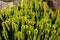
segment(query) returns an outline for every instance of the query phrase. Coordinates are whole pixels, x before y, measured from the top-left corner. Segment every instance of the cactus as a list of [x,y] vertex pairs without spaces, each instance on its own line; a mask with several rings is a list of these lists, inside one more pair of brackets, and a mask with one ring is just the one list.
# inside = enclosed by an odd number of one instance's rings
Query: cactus
[[60,40],[60,35],[59,37],[60,33],[60,10],[56,10],[55,13],[50,7],[49,9],[46,2],[43,2],[43,0],[29,0],[29,4],[27,0],[21,0],[20,3],[20,4],[18,7],[17,5],[12,7],[7,6],[6,9],[4,9],[0,10],[0,40]]
[[37,38],[38,30],[36,28],[34,31],[34,36],[33,40],[37,40]]

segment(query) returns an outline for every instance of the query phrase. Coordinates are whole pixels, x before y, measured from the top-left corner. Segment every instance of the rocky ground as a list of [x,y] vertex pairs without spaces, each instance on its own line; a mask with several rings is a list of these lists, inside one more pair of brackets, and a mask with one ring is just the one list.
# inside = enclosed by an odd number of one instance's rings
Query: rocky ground
[[15,6],[13,4],[13,2],[6,2],[0,1],[0,9],[5,9],[7,4],[11,6]]

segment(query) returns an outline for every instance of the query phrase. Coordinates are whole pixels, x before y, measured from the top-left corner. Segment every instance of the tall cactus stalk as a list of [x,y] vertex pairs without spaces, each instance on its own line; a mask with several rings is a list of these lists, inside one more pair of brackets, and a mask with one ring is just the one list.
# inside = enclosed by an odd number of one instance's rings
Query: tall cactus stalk
[[21,27],[22,36],[21,39],[24,40],[25,40],[25,26],[23,24]]
[[5,40],[8,40],[8,34],[6,30],[4,22],[2,24],[3,28],[2,35],[4,36]]
[[34,31],[34,36],[33,40],[37,40],[37,38],[38,30],[36,28]]

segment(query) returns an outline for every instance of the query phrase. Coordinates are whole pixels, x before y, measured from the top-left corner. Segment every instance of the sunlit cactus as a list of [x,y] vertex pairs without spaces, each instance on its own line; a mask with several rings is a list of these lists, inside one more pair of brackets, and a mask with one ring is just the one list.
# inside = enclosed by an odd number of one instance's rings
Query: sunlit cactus
[[34,31],[34,36],[33,40],[37,40],[38,30],[36,28]]
[[0,10],[0,40],[60,40],[60,10],[56,10],[54,11],[50,8],[47,6],[47,2],[43,2],[43,0],[20,0],[20,3],[18,7],[17,5],[12,7],[8,6],[7,5],[6,9],[4,9]]

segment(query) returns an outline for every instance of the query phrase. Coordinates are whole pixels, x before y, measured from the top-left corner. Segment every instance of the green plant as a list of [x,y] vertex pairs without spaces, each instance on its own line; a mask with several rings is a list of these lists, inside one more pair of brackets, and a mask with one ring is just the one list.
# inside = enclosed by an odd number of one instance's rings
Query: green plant
[[38,0],[40,1],[34,0],[30,0],[28,4],[28,1],[26,0],[21,0],[20,2],[20,6],[12,6],[14,7],[7,6],[6,9],[4,9],[0,10],[0,40],[60,40],[60,10],[56,10],[55,12],[50,8],[48,7],[46,2],[43,2],[43,0]]

